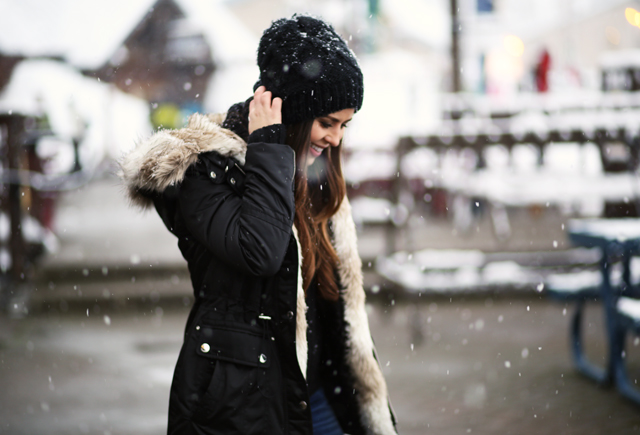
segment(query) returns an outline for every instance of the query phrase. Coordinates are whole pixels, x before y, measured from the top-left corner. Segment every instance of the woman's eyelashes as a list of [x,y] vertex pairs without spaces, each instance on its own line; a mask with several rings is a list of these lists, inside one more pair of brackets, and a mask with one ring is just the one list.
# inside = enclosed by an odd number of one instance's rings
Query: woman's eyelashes
[[[333,127],[333,123],[324,121],[320,121],[321,126],[326,129]],[[348,122],[344,122],[340,127],[341,128],[346,128],[349,126]]]

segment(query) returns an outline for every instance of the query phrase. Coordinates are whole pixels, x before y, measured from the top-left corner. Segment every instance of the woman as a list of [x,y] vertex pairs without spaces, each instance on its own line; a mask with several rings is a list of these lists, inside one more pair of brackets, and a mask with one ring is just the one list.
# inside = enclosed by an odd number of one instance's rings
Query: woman
[[395,421],[388,404],[387,389],[375,356],[365,311],[360,258],[357,252],[355,231],[340,166],[341,139],[349,121],[362,104],[363,79],[358,63],[342,38],[326,22],[307,16],[295,16],[274,22],[262,35],[258,51],[260,78],[249,101],[232,106],[226,116],[192,116],[186,129],[158,132],[122,160],[122,172],[131,200],[144,207],[153,204],[169,230],[178,237],[178,245],[188,264],[195,295],[171,389],[169,413],[169,434],[395,434]]

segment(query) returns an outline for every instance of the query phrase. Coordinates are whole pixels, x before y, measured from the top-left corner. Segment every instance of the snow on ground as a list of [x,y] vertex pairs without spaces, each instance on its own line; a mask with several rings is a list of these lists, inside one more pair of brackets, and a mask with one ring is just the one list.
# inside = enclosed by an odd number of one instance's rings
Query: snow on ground
[[[85,169],[92,170],[106,158],[118,158],[123,151],[132,147],[136,141],[150,133],[149,110],[147,103],[139,98],[126,94],[114,87],[84,76],[67,64],[49,60],[26,60],[16,66],[9,82],[0,96],[0,112],[18,113],[35,116],[47,116],[53,133],[62,141],[61,149],[74,138],[80,138],[80,160]],[[68,160],[68,148],[66,152],[61,151],[61,158]]]

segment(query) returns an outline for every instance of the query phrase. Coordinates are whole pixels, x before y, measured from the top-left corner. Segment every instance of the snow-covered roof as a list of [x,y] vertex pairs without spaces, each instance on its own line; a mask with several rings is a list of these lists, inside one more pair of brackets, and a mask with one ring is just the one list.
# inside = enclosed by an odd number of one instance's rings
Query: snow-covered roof
[[[107,3],[84,0],[0,0],[0,52],[9,55],[19,55],[27,57],[59,56],[80,69],[96,69],[108,61],[158,0],[111,0]],[[224,64],[241,59],[254,58],[257,45],[249,31],[222,5],[215,1],[193,0],[173,0],[191,22],[199,26],[213,51],[214,61]]]
[[212,48],[214,61],[220,66],[238,62],[250,62],[255,64],[258,41],[239,19],[228,10],[225,6],[214,0],[173,0],[183,11],[189,20],[200,27],[205,38]]
[[62,56],[70,63],[80,68],[96,68],[107,62],[111,56],[141,20],[156,0],[112,0],[107,4],[102,2],[81,0],[23,0],[19,1],[7,0],[0,0],[2,13],[0,13],[0,51],[9,55],[21,55],[27,57],[50,56]]
[[87,167],[92,167],[100,162],[106,156],[114,158],[119,157],[123,151],[133,146],[136,140],[151,133],[148,104],[142,100],[119,90],[114,86],[86,77],[67,64],[49,60],[26,60],[16,66],[8,83],[0,96],[0,113],[13,113],[31,116],[47,115],[53,133],[62,139],[83,138],[80,149],[82,163]]

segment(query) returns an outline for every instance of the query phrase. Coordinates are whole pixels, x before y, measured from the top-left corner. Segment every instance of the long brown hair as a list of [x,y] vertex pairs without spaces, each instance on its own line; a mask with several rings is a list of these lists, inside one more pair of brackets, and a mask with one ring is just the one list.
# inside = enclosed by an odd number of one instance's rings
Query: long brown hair
[[295,197],[295,211],[294,223],[297,229],[302,252],[302,268],[303,288],[307,291],[315,275],[320,295],[325,299],[335,301],[340,296],[335,273],[339,260],[331,242],[329,231],[329,220],[338,210],[347,191],[341,168],[341,143],[338,147],[330,146],[307,168],[311,131],[314,120],[305,122],[291,125],[287,128],[287,144],[292,147],[296,154]]

